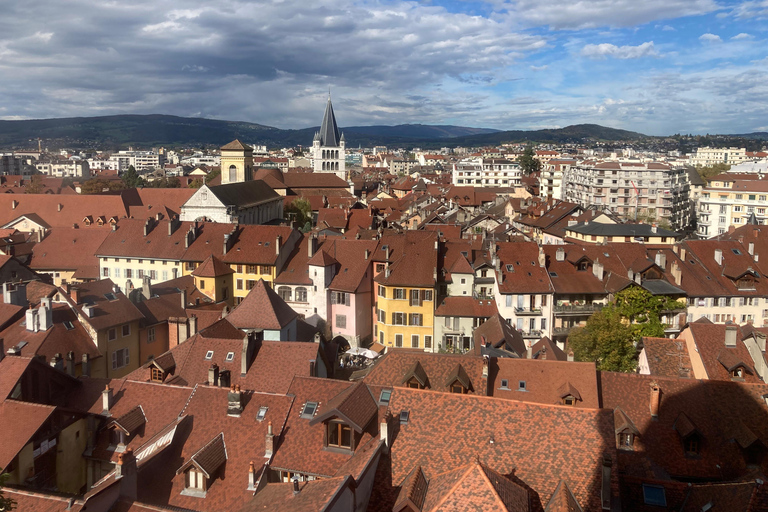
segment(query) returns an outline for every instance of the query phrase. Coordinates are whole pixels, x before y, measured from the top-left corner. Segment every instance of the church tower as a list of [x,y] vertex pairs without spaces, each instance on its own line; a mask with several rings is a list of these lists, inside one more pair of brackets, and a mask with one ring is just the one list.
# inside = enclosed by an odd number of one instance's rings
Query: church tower
[[252,179],[253,159],[253,149],[249,146],[236,139],[228,144],[220,148],[221,152],[221,183],[224,184],[249,181]]
[[333,111],[330,94],[329,95],[320,131],[315,134],[312,147],[312,159],[314,172],[333,172],[342,179],[346,180],[345,157],[345,142],[344,135],[340,134]]

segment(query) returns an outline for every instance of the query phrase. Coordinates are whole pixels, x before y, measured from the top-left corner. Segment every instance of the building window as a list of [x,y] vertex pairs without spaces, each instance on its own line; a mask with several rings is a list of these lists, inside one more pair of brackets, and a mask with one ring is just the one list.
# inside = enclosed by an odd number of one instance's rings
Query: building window
[[633,450],[634,435],[631,433],[619,433],[619,448],[627,450]]
[[117,333],[116,328],[112,328],[108,330],[108,341],[113,341],[115,340],[117,336],[116,331]]
[[415,326],[422,326],[423,324],[423,315],[418,313],[412,313],[414,314],[409,314],[409,320],[408,325]]
[[252,274],[256,274],[257,272],[257,265],[247,265],[247,273]]
[[156,337],[155,327],[149,327],[147,331],[147,343],[151,343],[155,341]]
[[246,289],[249,290],[253,289],[255,287],[256,281],[254,280],[247,280],[246,283]]
[[430,335],[425,335],[424,338],[424,345],[426,349],[431,349],[432,347],[432,336]]
[[521,391],[527,391],[527,386],[526,381],[519,381],[519,386],[518,390]]
[[163,381],[164,373],[162,370],[156,367],[152,367],[151,372],[151,380],[157,382],[161,382]]
[[117,350],[112,352],[112,369],[114,370],[125,367],[129,364],[129,352],[128,348],[127,348]]
[[644,504],[648,505],[661,506],[666,506],[666,502],[665,491],[663,487],[659,486],[649,485],[643,484],[643,492]]
[[260,274],[263,275],[270,275],[271,273],[271,267],[267,266],[260,266]]
[[423,293],[423,300],[426,301],[432,301],[433,299],[433,291],[431,290],[424,290]]
[[187,473],[187,488],[196,490],[201,491],[205,491],[206,486],[205,481],[205,477],[204,473],[195,469],[190,469]]
[[352,448],[352,431],[350,426],[342,422],[336,421],[330,421],[328,424],[328,431],[327,442],[328,446],[343,448]]
[[295,291],[295,300],[298,302],[307,302],[307,289],[304,287],[297,287]]
[[243,279],[237,279],[236,282],[236,289],[239,290],[243,290]]
[[419,348],[419,335],[418,335],[415,334],[411,336],[411,348]]
[[279,286],[277,290],[278,294],[282,300],[287,301],[285,302],[291,301],[292,291],[290,287],[286,286]]
[[399,348],[401,348],[403,345],[403,335],[401,334],[395,334],[395,346]]
[[406,298],[405,289],[399,288],[395,288],[394,291],[393,298],[399,300],[405,300]]
[[104,269],[103,267],[102,273],[103,277],[109,277],[109,268],[105,267]]
[[695,456],[699,454],[699,440],[696,435],[692,435],[684,440],[684,450],[686,455],[691,456]]
[[122,337],[126,337],[130,335],[131,333],[131,331],[130,324],[124,324],[122,327]]
[[200,289],[203,290],[205,289],[205,281],[206,280],[202,279],[200,281]]
[[410,295],[410,305],[413,306],[421,306],[420,295],[419,290],[413,289],[415,290],[411,290]]
[[509,384],[507,379],[501,379],[501,385],[500,389],[505,390],[509,390]]
[[345,292],[331,292],[331,304],[337,304],[347,306],[349,306],[351,302],[350,299],[350,294]]
[[132,269],[125,269],[125,277],[129,279],[133,277]]
[[462,384],[457,381],[452,384],[450,390],[451,393],[461,394],[465,394],[469,392],[468,391]]
[[346,327],[346,315],[336,315],[335,319],[336,327],[340,329],[345,329]]
[[405,325],[406,319],[407,318],[405,313],[399,312],[393,312],[392,315],[392,324],[395,325]]
[[378,296],[381,297],[386,298],[386,288],[383,286],[379,285],[378,290]]

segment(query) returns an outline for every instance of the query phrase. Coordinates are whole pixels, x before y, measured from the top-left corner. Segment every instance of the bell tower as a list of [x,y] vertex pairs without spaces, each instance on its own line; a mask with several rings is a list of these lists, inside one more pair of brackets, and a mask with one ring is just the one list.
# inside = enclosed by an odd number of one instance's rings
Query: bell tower
[[333,172],[341,178],[346,180],[345,155],[345,140],[344,135],[340,133],[336,121],[332,105],[331,98],[329,93],[325,111],[321,126],[320,131],[315,134],[312,147],[312,152],[313,168],[314,172]]
[[221,152],[221,183],[224,184],[249,181],[252,179],[253,161],[253,149],[249,146],[236,139],[228,144],[220,148]]

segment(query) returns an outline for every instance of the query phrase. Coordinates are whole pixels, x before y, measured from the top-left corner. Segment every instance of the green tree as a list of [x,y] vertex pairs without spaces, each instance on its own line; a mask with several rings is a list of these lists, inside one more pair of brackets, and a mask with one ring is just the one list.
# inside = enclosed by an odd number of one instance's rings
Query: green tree
[[6,498],[3,493],[2,488],[6,483],[10,475],[2,472],[2,468],[0,468],[0,512],[4,512],[14,510],[16,503],[14,500],[9,497]]
[[529,175],[534,172],[537,172],[541,170],[541,163],[535,156],[535,152],[532,145],[528,145],[518,160],[520,167],[524,175]]
[[311,205],[307,199],[303,198],[296,199],[285,209],[284,214],[285,218],[289,220],[295,220],[297,225],[302,227],[299,229],[303,232],[307,232],[311,229],[312,219],[312,212]]
[[577,360],[584,361],[595,361],[600,369],[614,371],[631,372],[636,369],[637,361],[636,346],[642,337],[664,337],[666,325],[661,322],[661,315],[666,311],[684,310],[687,306],[682,302],[663,296],[655,296],[640,286],[631,286],[615,294],[613,302],[591,316],[584,327],[575,328],[569,335],[569,343]]
[[221,174],[221,169],[217,168],[208,173],[205,178],[205,184],[208,184],[214,179]]
[[126,188],[136,188],[140,187],[144,185],[144,180],[138,173],[132,164],[122,175],[121,178]]
[[728,171],[731,167],[731,164],[719,163],[708,166],[700,166],[696,168],[696,170],[701,178],[708,183],[711,179],[713,177]]
[[151,182],[147,182],[146,185],[151,188],[181,188],[181,183],[179,179],[175,177],[164,177],[162,178],[156,179]]
[[37,194],[42,193],[44,188],[42,181],[42,175],[33,175],[30,180],[29,184],[25,188],[25,194]]
[[204,183],[203,179],[199,178],[195,178],[189,185],[188,188],[190,188],[199,189]]
[[125,188],[123,183],[111,181],[100,178],[93,178],[83,183],[81,187],[81,194],[99,194],[108,191],[116,191]]

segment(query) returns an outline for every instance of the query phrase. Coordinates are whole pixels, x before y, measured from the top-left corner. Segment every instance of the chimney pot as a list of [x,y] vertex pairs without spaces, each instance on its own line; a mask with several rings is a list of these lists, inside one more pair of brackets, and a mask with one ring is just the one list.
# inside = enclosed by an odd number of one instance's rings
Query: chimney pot
[[105,389],[102,393],[102,397],[103,409],[102,414],[107,416],[111,416],[110,410],[112,405],[113,397],[113,390],[107,384]]

